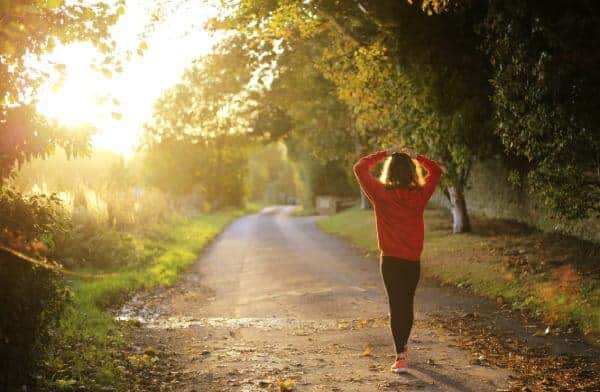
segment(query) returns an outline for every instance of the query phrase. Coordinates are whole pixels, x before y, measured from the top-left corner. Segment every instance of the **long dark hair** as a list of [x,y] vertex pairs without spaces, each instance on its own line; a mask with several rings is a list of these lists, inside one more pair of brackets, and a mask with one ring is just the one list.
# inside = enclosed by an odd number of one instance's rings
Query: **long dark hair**
[[385,186],[388,189],[396,189],[400,188],[407,189],[420,189],[424,183],[420,172],[417,168],[417,166],[410,156],[405,153],[399,152],[394,152],[384,163],[383,169],[381,173],[380,180]]

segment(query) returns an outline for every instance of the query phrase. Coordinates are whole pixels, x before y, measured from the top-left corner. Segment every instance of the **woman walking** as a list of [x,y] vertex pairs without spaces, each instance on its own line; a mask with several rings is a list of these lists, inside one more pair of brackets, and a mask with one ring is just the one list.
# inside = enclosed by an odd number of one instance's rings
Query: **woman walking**
[[[423,212],[440,179],[442,168],[438,163],[414,152],[408,146],[377,152],[361,158],[354,166],[354,172],[363,191],[373,204],[376,221],[378,244],[381,254],[380,268],[388,298],[390,314],[390,323],[396,351],[396,360],[390,370],[399,373],[407,371],[407,343],[414,319],[413,304],[414,296],[420,274],[420,259],[423,246],[424,231]],[[373,167],[386,158],[380,179],[373,178],[371,171]],[[427,170],[427,176],[422,179],[416,166],[415,160]]]

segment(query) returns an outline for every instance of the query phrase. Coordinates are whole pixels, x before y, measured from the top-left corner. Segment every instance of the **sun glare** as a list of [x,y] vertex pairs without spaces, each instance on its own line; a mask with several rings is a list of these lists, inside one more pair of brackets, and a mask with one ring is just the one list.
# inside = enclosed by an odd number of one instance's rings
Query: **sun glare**
[[97,125],[99,118],[95,105],[90,105],[95,101],[94,96],[102,87],[102,77],[90,72],[89,66],[96,51],[91,45],[75,44],[68,47],[61,47],[52,54],[52,60],[66,64],[67,68],[67,74],[64,82],[58,87],[48,84],[43,86],[38,97],[38,111],[44,115],[54,118],[66,125],[76,125],[84,123],[90,123]]
[[[207,2],[181,0],[170,6],[172,11],[145,36],[148,47],[143,56],[133,58],[129,61],[123,60],[123,71],[109,79],[91,66],[100,55],[90,43],[80,43],[59,47],[43,60],[50,62],[64,64],[66,71],[63,83],[57,87],[53,85],[57,81],[50,81],[40,89],[37,108],[40,113],[65,125],[91,124],[98,129],[92,140],[94,148],[105,148],[127,155],[132,154],[138,143],[144,122],[150,119],[154,102],[164,90],[177,82],[184,69],[193,59],[207,54],[218,39],[202,29],[202,25],[207,18],[215,15],[216,9]],[[136,48],[151,19],[155,3],[141,0],[127,2],[126,12],[111,32],[117,43],[117,55]]]

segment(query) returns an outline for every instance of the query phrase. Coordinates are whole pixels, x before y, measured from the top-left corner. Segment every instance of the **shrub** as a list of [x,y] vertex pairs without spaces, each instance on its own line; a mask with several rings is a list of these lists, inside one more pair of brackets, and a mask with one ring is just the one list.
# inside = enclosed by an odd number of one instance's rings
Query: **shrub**
[[0,390],[17,390],[21,385],[30,380],[43,353],[42,349],[49,338],[49,328],[56,320],[69,293],[62,284],[59,274],[53,269],[34,264],[19,256],[0,248],[0,317]]
[[108,269],[131,266],[139,263],[142,258],[139,246],[130,234],[124,233],[112,227],[91,221],[78,224],[74,224],[72,230],[60,237],[56,237],[56,251],[52,256],[67,268],[81,268]]
[[65,210],[62,206],[60,199],[54,194],[49,196],[41,195],[25,196],[17,191],[2,187],[0,191],[0,243],[19,250],[36,253],[46,251],[48,247],[53,247],[53,233],[65,233],[69,228],[69,221]]

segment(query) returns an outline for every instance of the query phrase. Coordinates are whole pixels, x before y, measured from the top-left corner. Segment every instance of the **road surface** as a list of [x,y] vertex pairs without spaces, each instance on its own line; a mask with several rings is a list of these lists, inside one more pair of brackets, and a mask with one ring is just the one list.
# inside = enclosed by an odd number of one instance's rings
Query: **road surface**
[[457,347],[455,338],[427,323],[428,312],[439,311],[456,299],[456,295],[422,281],[416,296],[416,320],[409,344],[409,374],[395,375],[388,370],[394,358],[392,339],[387,322],[388,312],[385,294],[376,259],[372,256],[366,256],[343,240],[324,233],[315,226],[316,217],[292,217],[292,207],[269,207],[257,214],[240,218],[229,226],[205,251],[191,269],[175,287],[135,297],[121,311],[121,318],[139,318],[141,324],[134,338],[138,352],[161,353],[159,359],[169,371],[168,381],[159,372],[147,375],[148,389],[187,391],[251,391],[280,390],[285,382],[297,391],[495,391],[506,387],[509,375],[506,370],[478,365],[475,355]]

